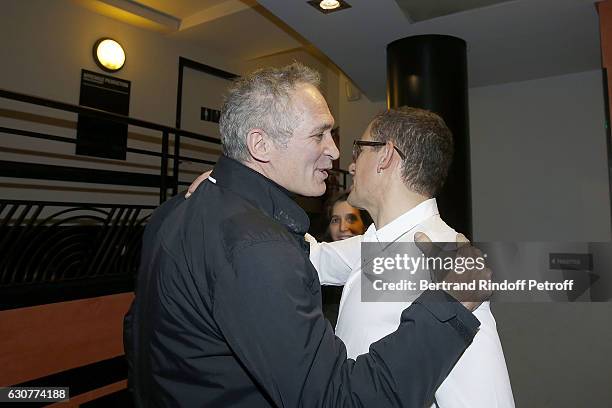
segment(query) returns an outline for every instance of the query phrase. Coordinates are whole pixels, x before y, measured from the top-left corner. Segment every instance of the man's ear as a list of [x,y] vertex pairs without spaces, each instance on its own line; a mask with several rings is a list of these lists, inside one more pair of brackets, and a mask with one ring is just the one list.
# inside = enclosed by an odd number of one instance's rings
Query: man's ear
[[377,165],[377,172],[379,173],[383,170],[387,169],[391,166],[394,152],[394,150],[392,142],[388,141],[385,146],[381,150],[381,155],[379,158]]
[[246,138],[246,144],[249,151],[250,155],[255,161],[262,162],[267,162],[270,160],[270,156],[274,147],[272,141],[267,133],[262,129],[256,128],[249,131]]

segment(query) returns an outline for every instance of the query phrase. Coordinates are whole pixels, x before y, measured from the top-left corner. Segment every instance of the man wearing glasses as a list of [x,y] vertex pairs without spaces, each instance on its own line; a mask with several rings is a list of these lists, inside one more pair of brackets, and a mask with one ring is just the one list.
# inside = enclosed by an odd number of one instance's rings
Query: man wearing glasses
[[[353,143],[353,163],[350,169],[353,175],[353,186],[348,199],[350,205],[368,210],[374,222],[364,234],[340,242],[318,244],[311,239],[311,262],[317,268],[322,285],[344,285],[335,334],[344,341],[350,359],[368,352],[370,345],[395,330],[402,312],[411,302],[363,302],[361,279],[367,279],[361,269],[361,243],[414,242],[415,234],[424,233],[435,242],[454,242],[458,234],[442,220],[436,206],[435,194],[442,186],[452,159],[453,148],[452,135],[441,118],[428,111],[406,107],[381,113],[374,118],[360,139]],[[474,313],[481,323],[481,328],[470,345],[435,394],[437,406],[444,408],[512,408],[514,403],[503,352],[489,304],[485,301]]]

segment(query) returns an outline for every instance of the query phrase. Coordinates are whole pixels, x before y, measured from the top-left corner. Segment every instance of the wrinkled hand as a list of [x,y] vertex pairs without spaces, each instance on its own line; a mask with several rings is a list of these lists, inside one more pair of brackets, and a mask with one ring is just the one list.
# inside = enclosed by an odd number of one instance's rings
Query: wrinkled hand
[[[476,282],[474,290],[458,290],[450,289],[445,291],[456,299],[472,312],[483,302],[489,299],[492,295],[492,291],[487,289],[483,290],[479,290],[479,281],[491,281],[492,275],[492,270],[486,266],[479,269],[475,264],[473,268],[465,267],[465,271],[461,273],[456,271],[438,270],[433,270],[431,278],[433,282],[446,282],[450,284]],[[416,245],[423,253],[426,257],[438,257],[444,259],[448,257],[455,258],[470,258],[474,259],[483,257],[483,253],[477,248],[473,247],[463,234],[458,234],[456,239],[457,249],[446,250],[433,243],[425,233],[417,232],[414,237]]]
[[186,199],[190,197],[197,188],[203,181],[209,177],[213,170],[209,170],[204,173],[203,173],[194,180],[189,187],[186,193],[185,192],[185,197]]

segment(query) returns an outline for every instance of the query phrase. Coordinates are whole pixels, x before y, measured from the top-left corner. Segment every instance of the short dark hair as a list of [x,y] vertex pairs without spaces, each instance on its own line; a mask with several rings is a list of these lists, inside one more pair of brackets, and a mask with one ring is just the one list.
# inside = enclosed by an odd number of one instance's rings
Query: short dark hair
[[406,156],[402,164],[402,177],[408,188],[420,194],[430,197],[434,196],[443,185],[446,179],[453,155],[453,140],[451,132],[441,117],[434,113],[423,109],[408,107],[402,107],[395,109],[389,109],[376,115],[372,121],[370,131],[373,140],[386,142],[391,140]]

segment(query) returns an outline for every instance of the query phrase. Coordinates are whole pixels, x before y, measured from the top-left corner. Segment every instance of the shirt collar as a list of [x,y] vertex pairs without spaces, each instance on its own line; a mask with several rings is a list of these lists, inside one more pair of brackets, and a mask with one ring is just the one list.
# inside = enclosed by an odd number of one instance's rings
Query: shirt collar
[[256,171],[235,160],[223,155],[218,160],[211,175],[217,185],[229,189],[261,210],[267,215],[283,225],[290,231],[303,236],[308,230],[310,221],[303,209],[293,200],[289,191]]
[[394,242],[406,233],[410,231],[429,218],[439,214],[435,198],[431,198],[419,204],[415,207],[406,212],[383,227],[377,230],[373,223],[364,234],[364,241],[369,242]]

